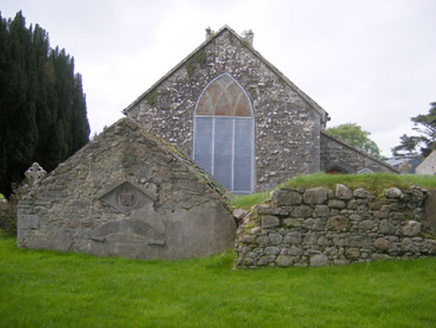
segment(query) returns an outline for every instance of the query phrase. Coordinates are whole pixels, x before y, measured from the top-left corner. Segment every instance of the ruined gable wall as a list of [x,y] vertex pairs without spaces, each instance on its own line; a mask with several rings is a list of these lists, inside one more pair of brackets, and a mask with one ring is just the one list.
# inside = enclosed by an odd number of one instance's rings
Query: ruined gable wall
[[215,78],[224,73],[232,75],[248,93],[254,108],[256,125],[255,154],[256,159],[255,170],[257,191],[270,188],[298,174],[319,172],[319,149],[320,115],[284,82],[282,77],[274,72],[242,42],[228,31],[224,30],[181,67],[170,74],[135,107],[129,110],[129,115],[137,119],[141,124],[166,140],[173,143],[187,155],[192,156],[193,124],[193,114],[196,103],[203,89]]
[[113,255],[145,259],[160,258],[168,259],[210,255],[233,247],[236,227],[233,218],[228,212],[224,198],[220,192],[216,192],[220,187],[203,172],[196,170],[188,160],[181,159],[177,153],[166,148],[157,138],[153,139],[147,134],[131,119],[125,118],[110,127],[42,180],[18,204],[18,229],[17,244],[21,247],[37,249],[43,248],[64,251],[75,251],[99,255]]

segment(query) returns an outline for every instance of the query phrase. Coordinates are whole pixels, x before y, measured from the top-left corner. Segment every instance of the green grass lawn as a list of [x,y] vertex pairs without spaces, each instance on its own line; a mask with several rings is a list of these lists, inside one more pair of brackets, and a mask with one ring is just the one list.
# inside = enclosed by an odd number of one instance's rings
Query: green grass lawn
[[16,249],[15,239],[2,237],[0,241],[0,327],[354,327],[436,327],[436,258],[410,261],[392,261],[336,267],[241,270],[232,270],[234,254],[230,252],[204,259],[193,259],[178,261],[144,261],[115,258],[102,258],[80,254]]

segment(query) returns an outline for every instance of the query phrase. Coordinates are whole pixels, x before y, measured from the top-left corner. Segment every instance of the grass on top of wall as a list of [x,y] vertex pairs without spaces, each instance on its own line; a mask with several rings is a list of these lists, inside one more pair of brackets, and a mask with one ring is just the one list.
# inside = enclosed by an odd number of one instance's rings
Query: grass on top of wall
[[436,258],[407,261],[382,261],[366,264],[316,268],[269,268],[254,270],[233,270],[234,252],[228,252],[207,258],[172,261],[157,260],[145,261],[117,258],[105,258],[74,253],[17,249],[13,238],[0,238],[0,327],[352,327],[436,327],[436,292]]
[[323,173],[317,173],[315,174],[298,176],[284,183],[273,189],[259,193],[241,196],[235,196],[231,201],[230,205],[235,207],[249,209],[254,205],[264,203],[269,197],[270,192],[282,188],[294,188],[303,187],[307,188],[316,187],[324,187],[328,189],[334,189],[337,184],[343,184],[353,190],[360,188],[364,188],[375,194],[380,194],[386,189],[394,187],[403,188],[417,184],[425,188],[436,188],[436,176],[424,175],[400,175],[384,173],[331,175]]

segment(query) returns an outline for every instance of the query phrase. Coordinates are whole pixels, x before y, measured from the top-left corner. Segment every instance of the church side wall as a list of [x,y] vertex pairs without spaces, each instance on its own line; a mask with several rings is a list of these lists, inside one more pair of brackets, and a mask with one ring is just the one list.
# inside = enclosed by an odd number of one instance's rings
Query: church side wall
[[182,66],[170,74],[135,107],[129,111],[129,115],[140,121],[145,127],[176,146],[188,156],[192,156],[193,149],[193,117],[196,103],[205,87],[215,78],[224,73],[231,74],[246,91],[250,98],[255,112],[255,179],[256,191],[271,188],[295,175],[316,172],[320,169],[319,147],[320,149],[319,131],[320,117],[283,79],[274,72],[247,47],[228,31],[224,31],[193,56]]
[[353,147],[349,146],[334,138],[322,133],[321,136],[321,170],[326,171],[333,169],[340,169],[345,173],[353,174],[365,168],[369,169],[374,172],[397,173],[399,172],[387,164],[365,153],[355,149]]

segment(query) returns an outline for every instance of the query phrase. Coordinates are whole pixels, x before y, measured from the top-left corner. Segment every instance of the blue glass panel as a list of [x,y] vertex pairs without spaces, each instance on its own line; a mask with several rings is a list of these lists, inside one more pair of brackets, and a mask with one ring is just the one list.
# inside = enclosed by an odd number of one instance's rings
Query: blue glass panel
[[245,119],[235,118],[235,144],[234,167],[234,187],[232,191],[249,193],[252,192],[253,170],[253,166],[252,166],[254,154],[253,155],[254,119]]
[[225,118],[215,116],[215,134],[214,157],[214,170],[213,174],[216,179],[224,186],[228,189],[232,191],[232,166],[233,144],[233,126],[234,118]]
[[212,173],[212,153],[213,131],[213,117],[195,117],[195,131],[194,154],[194,161],[201,167],[206,170],[210,173]]

